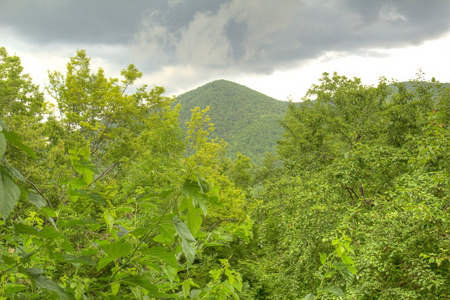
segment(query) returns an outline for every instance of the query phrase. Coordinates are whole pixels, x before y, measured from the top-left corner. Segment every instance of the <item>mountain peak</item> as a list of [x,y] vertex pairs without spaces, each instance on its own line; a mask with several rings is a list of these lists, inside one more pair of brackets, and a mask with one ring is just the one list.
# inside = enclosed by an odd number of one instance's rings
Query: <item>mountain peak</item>
[[227,156],[234,158],[238,152],[250,157],[256,162],[261,162],[265,155],[265,152],[275,152],[276,144],[276,140],[280,139],[282,134],[283,130],[278,121],[283,119],[287,109],[288,102],[279,101],[247,87],[231,81],[222,79],[213,81],[181,95],[177,97],[178,101],[182,107],[180,111],[180,124],[183,126],[186,122],[190,120],[191,110],[196,107],[204,108],[210,106],[209,114],[216,129],[212,134],[212,138],[217,137],[222,138],[228,143],[227,150]]

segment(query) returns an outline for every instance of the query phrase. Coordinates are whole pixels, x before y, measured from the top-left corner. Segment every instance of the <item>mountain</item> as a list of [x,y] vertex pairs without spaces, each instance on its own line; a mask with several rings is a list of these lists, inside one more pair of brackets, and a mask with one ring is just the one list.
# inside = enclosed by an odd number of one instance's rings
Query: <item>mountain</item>
[[228,157],[235,158],[237,153],[239,152],[251,158],[255,163],[260,163],[264,157],[266,152],[270,152],[274,153],[276,149],[276,141],[282,137],[283,129],[278,121],[284,118],[288,106],[288,102],[277,100],[239,84],[224,80],[217,80],[185,93],[177,97],[177,103],[181,103],[182,107],[180,113],[180,125],[185,128],[185,122],[189,122],[191,115],[191,109],[199,106],[202,110],[208,106],[210,107],[209,115],[216,128],[211,137],[217,137],[222,138],[228,143],[227,152]]

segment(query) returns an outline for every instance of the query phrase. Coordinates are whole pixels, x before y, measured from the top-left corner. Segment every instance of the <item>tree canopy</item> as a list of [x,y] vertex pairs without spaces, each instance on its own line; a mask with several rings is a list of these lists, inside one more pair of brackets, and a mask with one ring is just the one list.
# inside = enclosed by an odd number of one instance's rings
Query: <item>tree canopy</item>
[[[206,102],[186,112],[175,98],[165,96],[163,87],[136,86],[134,94],[127,91],[143,74],[132,64],[122,70],[120,78],[108,78],[103,69],[91,70],[90,59],[82,49],[69,59],[65,72],[50,72],[48,88],[44,94],[24,72],[19,59],[0,47],[0,299],[402,299],[448,299],[450,283],[450,130],[450,89],[434,79],[427,82],[420,73],[417,79],[406,83],[390,82],[381,77],[377,86],[364,86],[360,79],[325,73],[308,92],[302,102],[288,104],[279,126],[283,132],[276,147],[277,151],[255,160],[237,151],[230,159],[225,153],[237,150],[226,143],[212,115],[216,107]],[[280,106],[270,114],[263,114],[246,126],[240,126],[253,117],[250,113],[239,120],[240,131],[235,127],[236,141],[251,144],[254,132],[264,132],[284,108]],[[190,115],[183,126],[179,124],[180,111]],[[219,84],[233,98],[235,94]]]

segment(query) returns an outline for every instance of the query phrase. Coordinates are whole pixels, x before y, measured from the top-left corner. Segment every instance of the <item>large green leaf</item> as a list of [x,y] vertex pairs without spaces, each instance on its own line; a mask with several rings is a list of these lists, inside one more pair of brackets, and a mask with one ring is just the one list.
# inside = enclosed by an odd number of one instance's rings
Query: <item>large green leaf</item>
[[340,297],[345,297],[345,294],[342,289],[336,286],[327,286],[322,289],[322,290],[326,292],[328,292]]
[[179,216],[174,216],[173,221],[176,230],[182,241],[181,245],[182,247],[182,251],[186,257],[188,264],[192,264],[195,258],[195,250],[191,244],[189,243],[191,242],[195,242],[195,239],[186,224],[181,221],[178,217]]
[[195,235],[198,231],[200,228],[202,223],[201,210],[200,208],[195,208],[192,203],[189,199],[185,198],[187,210],[186,221],[186,223],[192,234]]
[[132,245],[127,242],[124,240],[120,240],[120,241],[100,246],[100,248],[106,252],[111,258],[115,260],[119,258],[127,256],[132,250]]
[[96,263],[86,256],[79,256],[79,257],[66,254],[63,254],[62,257],[65,262],[75,263],[94,266],[96,265]]
[[38,208],[40,209],[46,206],[47,204],[44,198],[38,194],[32,193],[28,193],[28,201],[34,205]]
[[199,182],[191,180],[187,180],[184,184],[182,188],[182,193],[183,191],[184,196],[192,200],[193,205],[196,207],[200,207],[203,211],[205,215],[206,215],[208,211],[207,204],[207,195],[206,195],[201,192],[203,189],[199,183]]
[[2,118],[0,118],[0,131],[9,131],[9,128],[8,127]]
[[9,175],[4,172],[0,172],[0,214],[5,222],[12,211],[18,200],[20,196],[20,190]]
[[188,240],[184,239],[182,239],[182,244],[181,242],[182,250],[182,251],[185,256],[187,260],[189,265],[191,265],[193,262],[195,258],[195,250]]
[[173,221],[173,223],[178,234],[181,238],[181,239],[189,241],[195,242],[195,239],[189,229],[185,223],[180,220],[178,216],[174,216]]
[[15,231],[17,234],[21,234],[36,235],[39,233],[37,229],[35,227],[28,225],[20,223],[15,223],[14,226]]
[[100,194],[88,190],[80,189],[74,189],[72,192],[73,195],[78,194],[79,196],[83,196],[87,197],[97,203],[103,205],[107,205],[106,201],[103,198]]
[[177,230],[176,232],[175,226],[173,222],[172,215],[166,215],[161,221],[158,225],[158,230],[166,239],[171,241],[172,242],[174,241],[175,237]]
[[96,166],[91,162],[90,162],[83,160],[73,165],[74,169],[83,176],[83,180],[87,183],[85,184],[89,184],[93,181],[94,174],[98,174],[99,172]]
[[16,133],[9,131],[2,131],[7,141],[14,145],[25,152],[26,153],[31,157],[34,159],[36,159],[36,155],[32,148],[29,147],[25,145],[21,142],[20,138]]
[[51,226],[47,226],[40,230],[39,230],[32,226],[20,223],[15,223],[14,226],[15,232],[19,234],[26,234],[35,236],[49,239],[62,238],[64,239],[64,236],[55,229],[55,227]]
[[313,300],[317,297],[313,294],[311,293],[307,294],[303,299],[304,300]]
[[[19,180],[25,182],[25,178],[24,177],[19,171],[11,166],[4,157],[1,160],[4,165],[5,166],[7,171],[10,176],[14,177]],[[0,156],[1,158],[1,154]]]
[[145,289],[149,292],[149,296],[153,298],[154,297],[158,297],[160,293],[158,291],[158,287],[152,283],[151,282],[151,278],[150,280],[149,276],[143,275],[134,275],[136,276],[131,276],[123,278],[120,281],[121,284],[123,284],[131,286],[137,286],[141,287]]
[[210,189],[209,185],[208,184],[204,178],[201,175],[197,174],[196,176],[197,178],[197,182],[200,188],[201,193],[207,193]]
[[151,247],[153,248],[146,249],[142,251],[144,254],[152,256],[162,260],[175,268],[179,267],[178,266],[178,263],[174,253],[169,251],[167,248],[161,247]]
[[5,136],[0,131],[0,158],[2,158],[6,150],[7,144]]
[[33,283],[37,288],[46,290],[59,297],[59,299],[64,300],[70,300],[70,299],[69,295],[65,293],[64,289],[63,289],[57,284],[50,279],[43,275],[42,274],[42,270],[36,269],[26,269],[28,270],[21,269],[21,272],[25,274],[31,279]]

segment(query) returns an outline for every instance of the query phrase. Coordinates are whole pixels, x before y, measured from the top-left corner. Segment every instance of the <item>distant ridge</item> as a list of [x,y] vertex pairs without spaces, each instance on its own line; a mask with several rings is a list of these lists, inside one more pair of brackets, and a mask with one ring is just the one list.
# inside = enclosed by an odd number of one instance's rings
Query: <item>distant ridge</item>
[[270,152],[274,153],[276,149],[276,141],[282,137],[283,129],[278,121],[284,118],[288,106],[288,102],[280,101],[253,90],[245,86],[225,80],[216,80],[181,95],[177,97],[177,102],[181,103],[182,107],[180,114],[180,125],[185,128],[185,122],[189,121],[191,116],[191,109],[198,107],[203,109],[209,106],[210,110],[209,114],[215,126],[215,131],[212,137],[219,137],[224,139],[228,143],[227,152],[228,157],[235,158],[237,153],[239,152],[251,158],[255,163],[260,163],[264,157],[266,152]]

